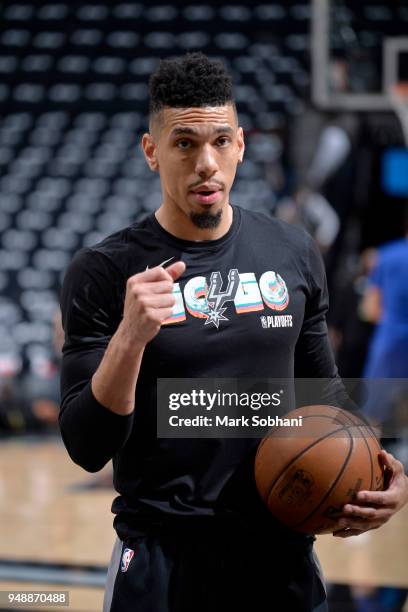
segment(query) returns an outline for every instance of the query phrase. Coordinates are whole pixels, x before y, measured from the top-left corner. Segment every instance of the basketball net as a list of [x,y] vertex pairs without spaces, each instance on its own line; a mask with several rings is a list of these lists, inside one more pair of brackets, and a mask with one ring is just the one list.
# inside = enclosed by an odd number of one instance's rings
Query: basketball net
[[400,82],[395,84],[391,89],[389,94],[391,103],[394,110],[401,123],[402,128],[405,142],[405,146],[408,147],[408,81],[406,82]]

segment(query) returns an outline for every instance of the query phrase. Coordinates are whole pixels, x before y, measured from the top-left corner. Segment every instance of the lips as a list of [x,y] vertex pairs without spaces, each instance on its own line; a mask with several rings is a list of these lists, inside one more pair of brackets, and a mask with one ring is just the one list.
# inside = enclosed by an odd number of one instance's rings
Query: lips
[[221,189],[219,185],[211,184],[207,184],[200,186],[191,191],[194,198],[198,203],[203,204],[212,204],[219,200],[221,196]]
[[218,191],[217,191],[209,193],[201,192],[196,193],[196,192],[193,193],[194,199],[198,202],[202,204],[212,204],[216,202],[219,198],[222,192]]

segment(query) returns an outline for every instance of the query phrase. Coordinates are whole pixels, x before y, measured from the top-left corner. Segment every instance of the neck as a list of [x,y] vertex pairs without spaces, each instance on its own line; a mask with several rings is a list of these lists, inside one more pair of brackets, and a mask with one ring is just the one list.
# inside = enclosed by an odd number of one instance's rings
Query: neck
[[181,239],[192,241],[202,241],[215,240],[220,238],[227,233],[232,223],[233,217],[233,213],[232,208],[229,204],[222,209],[222,215],[219,224],[216,228],[205,229],[197,227],[191,220],[190,217],[181,211],[169,208],[163,203],[155,213],[156,219],[165,230],[174,236]]

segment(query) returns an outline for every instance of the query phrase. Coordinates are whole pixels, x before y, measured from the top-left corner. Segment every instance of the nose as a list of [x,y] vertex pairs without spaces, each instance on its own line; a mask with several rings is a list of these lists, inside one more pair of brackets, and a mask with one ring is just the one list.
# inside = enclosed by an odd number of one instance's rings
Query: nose
[[200,149],[198,155],[196,159],[196,173],[202,178],[208,178],[214,175],[218,170],[218,165],[216,157],[216,153],[211,145],[207,143],[202,147]]

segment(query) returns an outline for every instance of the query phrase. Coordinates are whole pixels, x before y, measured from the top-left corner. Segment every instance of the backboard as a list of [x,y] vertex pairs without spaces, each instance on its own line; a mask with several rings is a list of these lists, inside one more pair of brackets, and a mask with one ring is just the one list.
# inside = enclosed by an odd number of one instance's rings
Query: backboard
[[396,0],[386,0],[382,2],[370,0],[312,0],[312,29],[311,33],[312,57],[312,98],[316,105],[324,109],[359,111],[379,111],[394,110],[392,99],[394,87],[397,83],[408,82],[408,3]]

